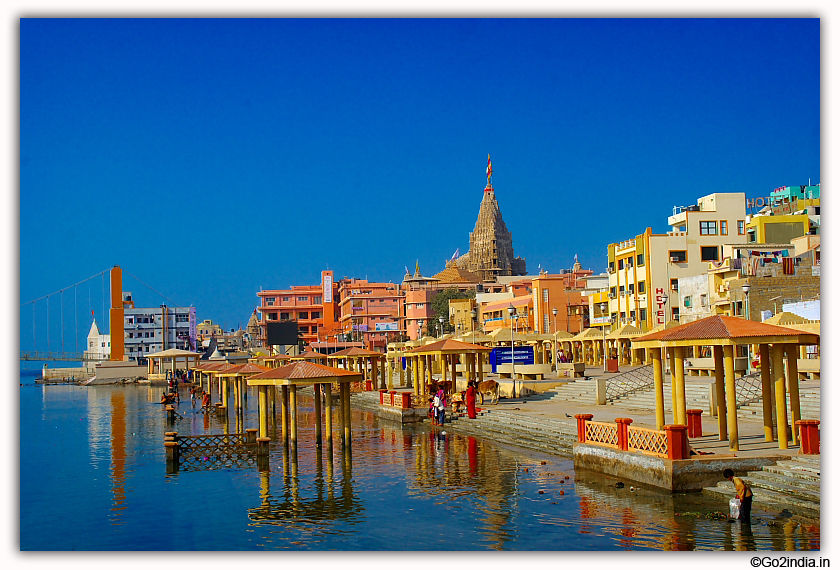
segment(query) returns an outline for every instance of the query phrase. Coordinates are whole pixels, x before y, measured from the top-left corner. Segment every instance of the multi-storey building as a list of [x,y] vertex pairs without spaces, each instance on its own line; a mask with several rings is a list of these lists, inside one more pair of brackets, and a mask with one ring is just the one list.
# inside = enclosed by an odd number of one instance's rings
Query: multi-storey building
[[354,339],[359,338],[369,350],[380,350],[384,352],[387,342],[406,332],[402,325],[405,295],[398,285],[393,283],[371,283],[366,280],[343,278],[339,284],[339,301],[340,324],[343,330],[349,333]]
[[551,334],[557,331],[563,331],[571,333],[578,333],[583,329],[585,312],[580,310],[583,305],[588,303],[588,298],[579,290],[569,290],[566,286],[566,275],[555,275],[543,274],[531,280],[531,291],[533,299],[534,320],[536,331],[540,333]]
[[700,198],[694,206],[676,207],[668,220],[671,230],[665,234],[653,234],[650,228],[636,238],[608,245],[609,299],[609,311],[613,327],[629,322],[644,331],[671,320],[679,320],[680,311],[678,282],[681,277],[689,277],[706,273],[709,262],[722,262],[725,245],[746,244],[746,201],[744,193],[715,193]]
[[259,346],[267,346],[267,324],[271,322],[286,321],[297,321],[300,338],[307,344],[316,342],[320,339],[326,339],[328,335],[334,334],[338,327],[340,313],[338,308],[339,290],[338,284],[334,281],[333,270],[321,271],[321,284],[294,286],[285,290],[263,290],[257,293],[260,303],[257,310],[260,331],[258,340]]
[[[125,354],[129,360],[141,360],[146,354],[174,348],[193,351],[197,350],[197,334],[196,307],[169,307],[165,304],[155,308],[134,308],[132,303],[130,307],[124,309],[124,339]],[[124,293],[130,298],[131,292]]]

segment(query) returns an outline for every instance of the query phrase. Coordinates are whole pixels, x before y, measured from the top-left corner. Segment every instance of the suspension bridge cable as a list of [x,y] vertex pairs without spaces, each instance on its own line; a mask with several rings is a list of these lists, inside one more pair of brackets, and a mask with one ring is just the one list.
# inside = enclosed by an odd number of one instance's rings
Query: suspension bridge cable
[[21,307],[31,303],[35,303],[41,300],[46,299],[51,296],[57,294],[61,293],[61,292],[89,281],[111,270],[108,269],[80,281],[74,284],[40,297],[24,303],[21,303]]
[[167,301],[174,307],[178,307],[183,306],[170,299],[141,280],[132,274],[124,270],[123,271],[124,273],[130,276],[154,292],[159,295]]
[[49,334],[50,328],[49,324],[50,312],[49,307],[50,309],[49,301],[50,299],[48,295],[47,298],[47,324],[46,326],[47,330],[47,334],[48,354],[50,351],[50,338]]
[[60,326],[61,350],[64,354],[64,336],[63,313],[63,290],[60,294]]
[[104,320],[106,315],[105,310],[105,292],[104,275],[104,271],[102,274],[102,313],[103,323],[105,322]]
[[74,287],[74,321],[75,333],[74,338],[75,336],[75,351],[78,352],[78,314],[77,291],[77,287]]

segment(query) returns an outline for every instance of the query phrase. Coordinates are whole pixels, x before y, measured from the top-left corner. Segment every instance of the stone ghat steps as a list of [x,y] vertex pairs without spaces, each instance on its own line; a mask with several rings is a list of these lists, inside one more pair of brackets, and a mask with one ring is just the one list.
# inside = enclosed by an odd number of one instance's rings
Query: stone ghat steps
[[[819,390],[811,389],[800,393],[800,407],[801,419],[820,419],[820,403],[821,399]],[[760,400],[739,408],[738,413],[739,417],[749,418],[762,417],[763,413],[762,409],[764,401]],[[791,416],[790,402],[788,396],[787,403],[788,422]]]
[[[819,518],[820,510],[820,467],[819,456],[793,456],[788,460],[779,461],[776,465],[762,467],[762,470],[749,472],[742,478],[753,488],[753,505],[774,510],[788,510],[812,518]],[[704,492],[728,498],[734,497],[734,485],[728,481],[721,481],[714,487],[705,488]]]
[[576,440],[576,425],[543,418],[537,420],[516,414],[495,410],[490,410],[481,414],[475,419],[460,417],[447,418],[447,423],[443,428],[451,427],[455,431],[472,435],[483,436],[498,442],[555,455],[572,457],[572,447]]
[[[610,404],[630,409],[636,409],[652,411],[655,406],[655,395],[653,389],[652,385],[649,390],[633,393],[615,400]],[[686,399],[686,409],[702,409],[706,415],[710,408],[710,390],[708,385],[704,384],[687,384],[685,385]],[[671,385],[669,381],[663,384],[663,397],[666,411],[672,411]]]
[[582,379],[570,381],[564,385],[553,388],[547,391],[554,394],[547,400],[552,401],[574,401],[588,405],[595,405],[596,401],[596,384],[594,380],[587,380]]

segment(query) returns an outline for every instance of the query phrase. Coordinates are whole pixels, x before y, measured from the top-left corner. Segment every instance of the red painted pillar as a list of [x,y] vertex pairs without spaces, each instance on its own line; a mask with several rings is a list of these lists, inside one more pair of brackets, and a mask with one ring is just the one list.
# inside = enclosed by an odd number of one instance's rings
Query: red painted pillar
[[686,410],[688,426],[688,437],[702,437],[702,409],[693,409],[691,410]]
[[380,405],[385,405],[385,395],[389,393],[387,389],[379,389],[380,397]]
[[586,439],[586,422],[592,420],[594,414],[577,414],[573,417],[575,417],[577,421],[577,443],[585,443]]
[[800,430],[801,454],[816,455],[820,454],[820,447],[819,420],[799,420],[794,423]]
[[406,409],[413,407],[411,402],[412,392],[402,392],[401,395],[402,399],[401,400],[401,408]]
[[620,450],[627,451],[628,449],[628,431],[629,425],[634,421],[630,418],[616,418],[617,430],[618,446]]
[[667,440],[667,458],[680,460],[688,458],[688,448],[686,444],[687,440],[686,436],[687,426],[681,425],[666,425],[664,428],[666,432]]
[[395,406],[398,404],[397,399],[397,395],[396,397],[397,391],[392,389],[389,393],[390,398],[389,403],[391,406]]

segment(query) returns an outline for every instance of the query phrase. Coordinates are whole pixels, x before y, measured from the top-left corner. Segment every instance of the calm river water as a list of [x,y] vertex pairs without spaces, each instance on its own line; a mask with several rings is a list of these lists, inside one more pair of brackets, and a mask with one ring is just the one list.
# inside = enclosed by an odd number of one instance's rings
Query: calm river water
[[[167,474],[162,434],[172,429],[184,435],[223,432],[218,418],[196,414],[185,396],[178,409],[183,418],[170,427],[158,402],[162,389],[134,385],[87,387],[34,385],[35,375],[21,373],[20,399],[20,550],[483,550],[819,550],[819,528],[755,511],[749,533],[734,523],[674,513],[724,511],[727,505],[699,494],[671,495],[645,490],[615,489],[614,481],[594,473],[574,472],[571,460],[522,454],[481,439],[378,420],[372,413],[354,410],[352,455],[343,455],[339,444],[332,455],[315,451],[311,397],[298,406],[302,430],[296,458],[277,444],[272,447],[268,471],[260,471],[252,460],[218,463],[211,458],[183,464],[177,473]],[[256,427],[256,393],[250,393],[244,427]],[[230,431],[238,427],[231,416]]]

